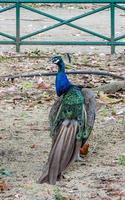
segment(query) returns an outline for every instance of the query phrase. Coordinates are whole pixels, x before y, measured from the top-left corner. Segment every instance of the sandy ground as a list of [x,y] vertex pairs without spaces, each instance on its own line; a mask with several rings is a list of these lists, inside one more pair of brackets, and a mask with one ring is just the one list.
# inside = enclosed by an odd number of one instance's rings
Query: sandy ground
[[[65,200],[125,200],[125,166],[120,164],[120,157],[125,154],[125,116],[123,110],[125,106],[124,93],[119,94],[124,98],[116,104],[103,101],[100,108],[97,112],[97,115],[92,137],[89,139],[90,147],[89,154],[85,157],[83,162],[79,162],[75,163],[69,168],[65,174],[65,179],[63,179],[54,186],[46,184],[41,185],[36,183],[41,174],[44,163],[46,162],[51,145],[51,140],[49,136],[49,131],[48,114],[55,97],[54,86],[54,78],[44,78],[45,83],[50,85],[50,89],[46,91],[37,88],[37,79],[18,79],[14,81],[14,83],[3,81],[0,82],[0,143],[1,141],[0,150],[1,164],[0,168],[1,178],[1,184],[5,180],[5,185],[4,189],[1,193],[1,200],[54,200],[57,189]],[[13,54],[10,59],[1,58],[0,69],[2,75],[12,73],[10,74],[34,71],[45,71],[48,66],[48,71],[50,68],[46,61],[50,55],[45,55],[47,59],[43,58],[39,59],[19,58],[12,58]],[[95,55],[91,56],[86,55],[83,60],[87,63],[86,58],[90,63],[102,64],[102,69],[105,65],[105,61],[107,60],[107,70],[111,69],[119,73],[124,75],[122,59],[118,60],[119,56],[116,58],[117,62],[114,62],[115,58],[108,56],[100,57]],[[96,85],[104,82],[104,80],[108,83],[111,79],[88,76],[87,79],[89,79],[88,84],[92,83]],[[85,76],[74,76],[74,78],[70,77],[73,81],[83,83]],[[77,63],[81,64],[84,55],[75,55],[74,59]],[[98,96],[97,101],[97,105],[99,104],[100,100]],[[77,69],[81,69],[80,64]],[[116,63],[120,66],[117,68]],[[1,173],[3,169],[4,173]]]

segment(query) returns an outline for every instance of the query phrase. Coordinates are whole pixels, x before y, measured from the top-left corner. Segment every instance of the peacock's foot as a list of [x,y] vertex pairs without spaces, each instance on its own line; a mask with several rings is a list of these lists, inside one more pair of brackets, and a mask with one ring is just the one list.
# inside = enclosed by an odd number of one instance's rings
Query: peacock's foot
[[75,162],[79,162],[80,160],[80,162],[84,161],[84,158],[80,156],[79,152],[75,160]]

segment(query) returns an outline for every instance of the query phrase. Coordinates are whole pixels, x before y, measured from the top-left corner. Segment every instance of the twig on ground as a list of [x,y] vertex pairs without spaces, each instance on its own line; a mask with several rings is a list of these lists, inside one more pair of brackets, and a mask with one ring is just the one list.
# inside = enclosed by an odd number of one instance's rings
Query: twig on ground
[[[70,74],[74,75],[73,74],[75,75],[80,74],[84,74],[97,75],[104,76],[108,76],[119,79],[124,80],[125,80],[125,77],[120,76],[109,72],[96,70],[82,70],[84,71],[80,70],[82,71],[70,71],[66,72],[66,74]],[[0,80],[12,80],[16,78],[22,78],[31,77],[46,76],[54,76],[58,73],[52,72],[36,72],[38,73],[25,74],[9,75],[4,76],[0,76]]]

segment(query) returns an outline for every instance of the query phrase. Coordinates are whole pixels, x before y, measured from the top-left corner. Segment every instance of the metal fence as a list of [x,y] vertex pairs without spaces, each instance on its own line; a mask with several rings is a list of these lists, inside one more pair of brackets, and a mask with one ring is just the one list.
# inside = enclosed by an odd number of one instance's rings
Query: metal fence
[[[19,52],[20,50],[20,46],[23,45],[103,45],[101,46],[106,45],[111,47],[111,53],[113,54],[115,51],[115,46],[121,46],[125,45],[125,41],[120,41],[125,38],[125,34],[116,37],[115,30],[115,9],[117,8],[121,10],[125,11],[125,0],[0,0],[0,4],[3,3],[7,3],[7,6],[3,7],[4,8],[0,7],[0,14],[9,10],[16,9],[15,17],[16,21],[16,34],[14,35],[9,34],[4,32],[3,33],[1,29],[0,35],[8,39],[4,40],[0,40],[0,44],[3,45],[15,45],[16,47],[16,51]],[[45,4],[50,3],[77,4],[83,4],[87,3],[88,4],[92,4],[96,3],[100,4],[100,7],[95,9],[71,18],[65,20],[61,18],[54,15],[48,14],[47,12],[43,11],[40,9],[32,7],[31,4],[26,4],[28,3],[43,3]],[[32,40],[32,37],[40,33],[44,33],[50,30],[51,30],[64,25],[66,25],[73,28],[82,31],[80,32],[85,32],[102,39],[101,41],[58,41],[60,40],[52,41],[36,41]],[[111,10],[110,11],[110,37],[107,37],[107,36],[86,28],[84,28],[73,23],[73,22],[77,20],[94,14],[102,11],[107,9]],[[21,18],[21,14],[20,9],[23,9],[21,8],[31,11],[40,15],[45,16],[58,22],[53,25],[49,26],[36,31],[29,34],[21,35],[21,30],[20,32],[21,26],[20,27]],[[30,38],[31,40],[26,40]],[[8,4],[11,3],[10,5]]]

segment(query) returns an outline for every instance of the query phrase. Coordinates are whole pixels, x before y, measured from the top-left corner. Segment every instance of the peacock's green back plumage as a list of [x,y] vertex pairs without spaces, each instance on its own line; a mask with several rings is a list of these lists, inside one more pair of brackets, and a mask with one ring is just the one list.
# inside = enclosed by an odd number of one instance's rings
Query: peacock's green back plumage
[[72,120],[72,119],[78,121],[79,125],[79,128],[77,132],[76,139],[81,141],[88,137],[89,133],[87,127],[87,116],[85,106],[85,98],[83,93],[80,88],[76,86],[72,86],[66,94],[65,94],[61,97],[59,102],[55,104],[54,108],[53,113],[50,118],[51,134],[52,138],[58,131],[57,130],[62,122],[67,119]]

